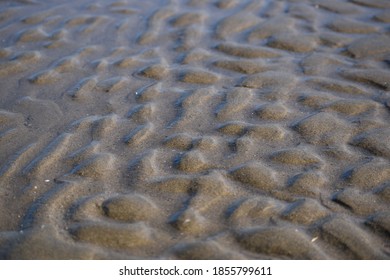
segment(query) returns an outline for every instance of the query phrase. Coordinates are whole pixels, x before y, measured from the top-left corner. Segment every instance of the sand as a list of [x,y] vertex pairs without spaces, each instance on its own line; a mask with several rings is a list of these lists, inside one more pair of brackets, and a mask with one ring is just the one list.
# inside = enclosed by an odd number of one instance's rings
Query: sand
[[0,259],[390,259],[390,2],[385,0],[286,0],[282,1],[220,0],[102,1],[27,0],[0,2]]

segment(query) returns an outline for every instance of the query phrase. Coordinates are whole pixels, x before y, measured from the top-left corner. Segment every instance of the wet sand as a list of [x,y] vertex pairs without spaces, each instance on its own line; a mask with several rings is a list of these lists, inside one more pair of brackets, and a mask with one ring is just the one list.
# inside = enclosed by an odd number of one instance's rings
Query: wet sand
[[26,0],[0,1],[0,258],[5,259],[390,259],[390,0],[329,0],[241,1],[235,0],[97,1]]

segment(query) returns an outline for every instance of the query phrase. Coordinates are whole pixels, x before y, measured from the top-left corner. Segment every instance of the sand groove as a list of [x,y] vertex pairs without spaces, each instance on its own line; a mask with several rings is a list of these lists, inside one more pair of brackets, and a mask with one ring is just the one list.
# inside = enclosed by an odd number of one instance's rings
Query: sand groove
[[390,207],[390,71],[389,2],[382,0],[251,1],[221,0],[193,1],[180,0],[144,1],[75,1],[51,0],[33,4],[28,1],[1,1],[0,6],[0,259],[123,259],[140,258],[163,259],[389,259]]

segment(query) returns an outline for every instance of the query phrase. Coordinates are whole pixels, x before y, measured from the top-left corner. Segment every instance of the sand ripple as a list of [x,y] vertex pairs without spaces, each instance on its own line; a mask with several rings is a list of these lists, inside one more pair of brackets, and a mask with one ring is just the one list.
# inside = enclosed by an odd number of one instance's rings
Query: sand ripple
[[127,0],[91,1],[0,1],[0,91],[0,259],[129,259],[133,258],[178,259],[390,259],[390,73],[389,0],[250,1],[223,0],[197,1],[139,1]]

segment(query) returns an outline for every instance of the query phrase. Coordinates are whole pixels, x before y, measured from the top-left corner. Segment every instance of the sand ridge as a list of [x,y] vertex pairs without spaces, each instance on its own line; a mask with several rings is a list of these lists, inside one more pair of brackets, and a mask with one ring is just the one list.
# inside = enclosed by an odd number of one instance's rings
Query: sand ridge
[[331,0],[238,1],[234,0],[89,1],[1,1],[0,10],[0,259],[360,259],[390,259],[390,95],[389,2],[381,0]]

